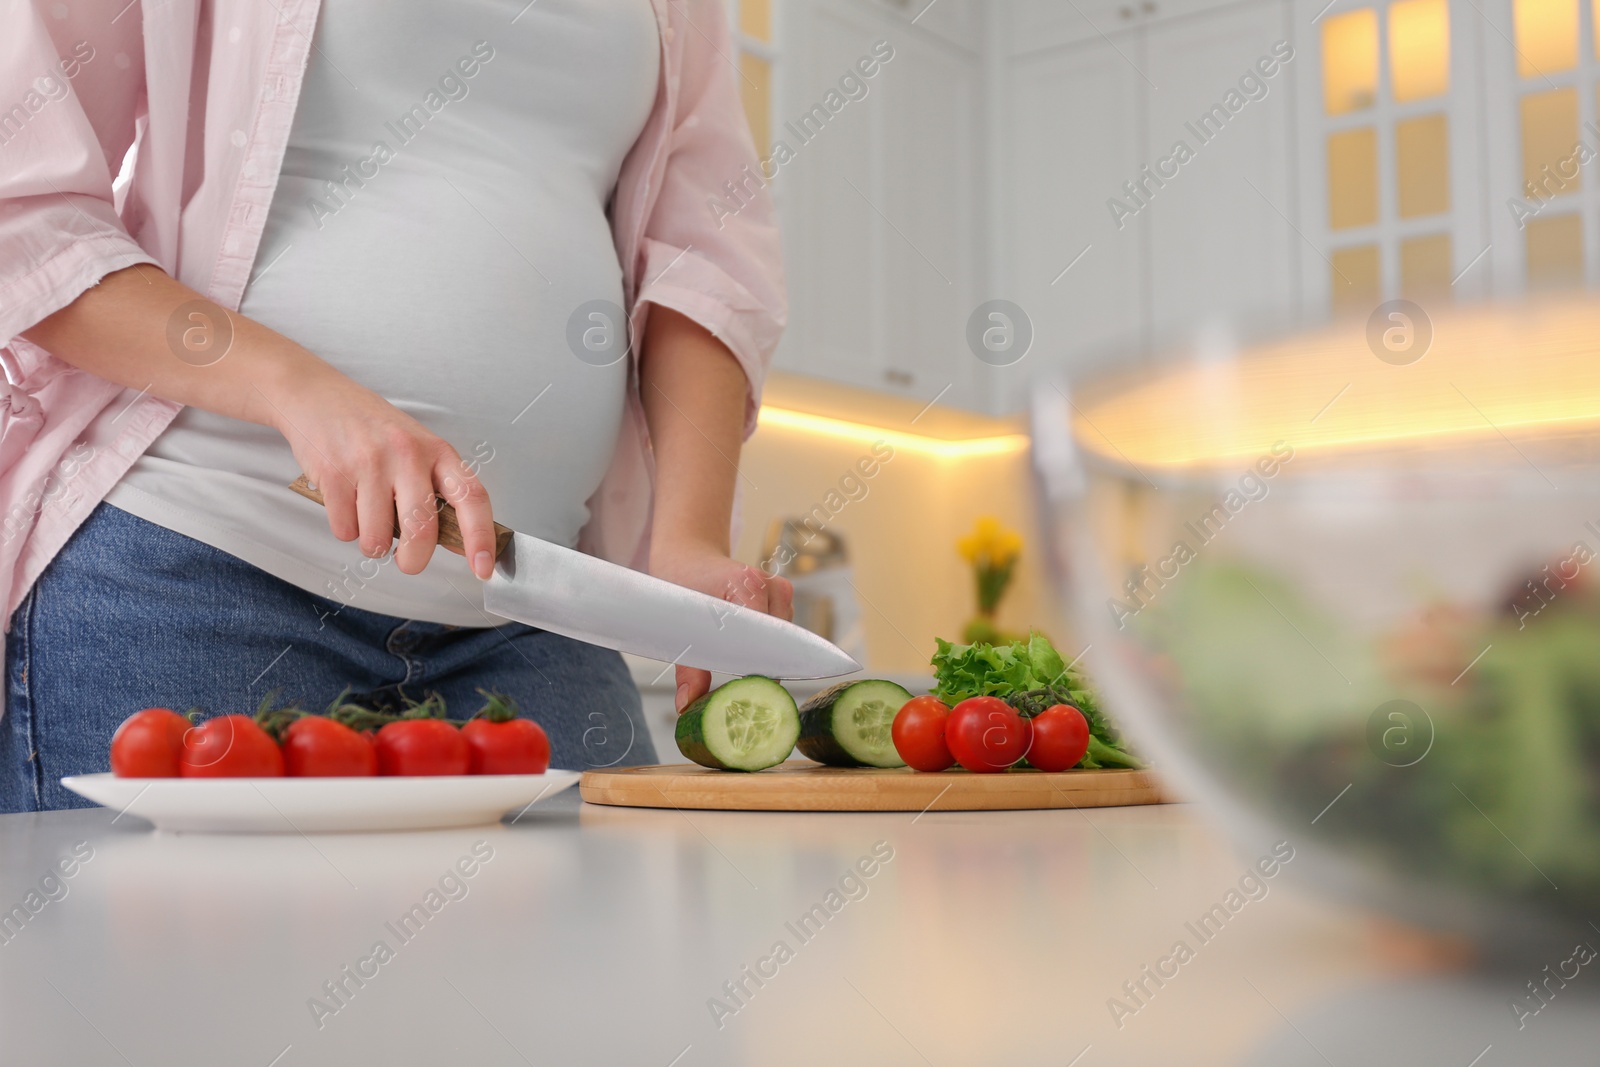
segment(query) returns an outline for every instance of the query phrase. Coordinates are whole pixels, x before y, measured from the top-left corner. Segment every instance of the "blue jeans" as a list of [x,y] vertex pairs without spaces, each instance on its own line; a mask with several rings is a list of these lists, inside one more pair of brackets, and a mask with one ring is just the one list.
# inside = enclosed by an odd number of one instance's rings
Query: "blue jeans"
[[272,690],[310,710],[321,711],[348,685],[357,701],[382,708],[438,691],[454,718],[466,718],[482,705],[479,687],[506,693],[550,735],[553,767],[574,769],[655,762],[638,691],[618,653],[513,622],[496,628],[463,628],[397,618],[348,607],[285,582],[217,549],[102,503],[68,542],[14,613],[6,643],[6,715],[0,723],[0,813],[92,806],[60,786],[61,776],[109,770],[110,739],[123,718],[144,707],[203,708],[206,714],[251,713]]

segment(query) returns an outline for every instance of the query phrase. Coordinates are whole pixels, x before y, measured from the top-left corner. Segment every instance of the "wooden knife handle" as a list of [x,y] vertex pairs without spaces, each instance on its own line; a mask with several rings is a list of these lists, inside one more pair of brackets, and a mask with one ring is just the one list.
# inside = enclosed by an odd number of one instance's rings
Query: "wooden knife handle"
[[[462,537],[455,509],[442,498],[437,497],[438,545],[458,555],[465,555]],[[325,506],[323,495],[303,474],[288,487],[299,495]],[[495,553],[496,560],[503,554],[513,535],[513,530],[495,522]],[[397,539],[401,533],[397,516],[394,528],[394,534]]]

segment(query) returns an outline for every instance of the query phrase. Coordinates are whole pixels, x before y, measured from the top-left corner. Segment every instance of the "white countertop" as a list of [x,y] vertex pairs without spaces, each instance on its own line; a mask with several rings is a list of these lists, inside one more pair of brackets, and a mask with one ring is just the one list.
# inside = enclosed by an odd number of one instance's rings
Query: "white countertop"
[[[631,810],[580,805],[574,790],[532,810],[515,825],[410,834],[220,837],[157,834],[104,810],[0,817],[0,907],[18,905],[73,848],[93,853],[0,948],[0,1060],[6,1064],[137,1065],[474,1064],[723,1065],[1234,1065],[1498,1065],[1591,1062],[1600,1031],[1600,977],[1574,985],[1519,1034],[1505,1005],[1524,977],[1447,974],[1415,937],[1305,896],[1290,865],[1204,945],[1187,928],[1237,884],[1247,865],[1189,806],[1014,813],[776,814]],[[1196,954],[1117,1027],[1107,1002],[1185,938]],[[432,901],[438,908],[403,941],[394,928],[475,846],[493,856]],[[893,856],[834,899],[827,896],[875,848]],[[828,918],[802,939],[793,925],[817,904]],[[342,1005],[327,996],[322,983],[342,979],[350,992]],[[723,984],[743,979],[748,994],[734,1001]],[[363,964],[382,940],[393,958]],[[763,985],[743,976],[744,967],[767,969]],[[345,966],[369,971],[360,987]]]

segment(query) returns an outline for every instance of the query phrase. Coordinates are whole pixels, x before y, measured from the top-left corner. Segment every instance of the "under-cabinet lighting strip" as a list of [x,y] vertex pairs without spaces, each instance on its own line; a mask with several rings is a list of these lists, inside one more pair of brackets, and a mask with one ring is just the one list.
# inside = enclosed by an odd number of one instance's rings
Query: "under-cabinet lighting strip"
[[893,447],[922,452],[944,458],[961,458],[1002,454],[1024,450],[1028,445],[1028,437],[1023,434],[1010,434],[955,440],[942,439],[895,429],[772,406],[763,406],[760,411],[760,423],[766,425],[858,441],[885,441]]

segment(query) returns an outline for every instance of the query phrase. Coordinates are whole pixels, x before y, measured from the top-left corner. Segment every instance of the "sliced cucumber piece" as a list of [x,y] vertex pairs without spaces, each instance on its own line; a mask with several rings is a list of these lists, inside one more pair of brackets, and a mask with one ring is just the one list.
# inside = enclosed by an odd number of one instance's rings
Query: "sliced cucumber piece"
[[800,710],[801,727],[798,747],[803,755],[820,763],[835,766],[901,767],[906,765],[894,746],[891,734],[892,723],[899,709],[913,697],[905,688],[887,680],[863,680],[838,684],[813,696]]
[[800,729],[799,713],[793,698],[780,683],[762,676],[749,676],[728,682],[695,701],[677,719],[675,738],[681,754],[698,764],[717,769],[756,771],[784,762],[793,751]]

